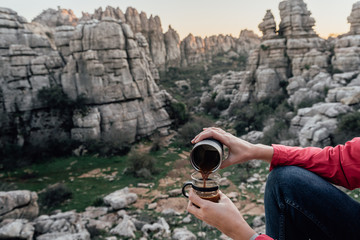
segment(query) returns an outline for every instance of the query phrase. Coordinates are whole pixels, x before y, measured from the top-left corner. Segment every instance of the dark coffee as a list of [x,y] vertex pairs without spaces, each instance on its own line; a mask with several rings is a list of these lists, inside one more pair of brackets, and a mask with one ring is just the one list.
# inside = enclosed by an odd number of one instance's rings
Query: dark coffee
[[218,167],[218,166],[221,161],[221,157],[218,151],[214,148],[210,146],[204,145],[203,146],[199,146],[193,150],[193,161],[195,166],[201,171],[205,173],[211,172]]
[[216,195],[210,196],[201,196],[202,199],[211,201],[217,203],[218,203],[220,199],[220,195],[218,192]]
[[208,178],[209,174],[217,167],[220,162],[220,155],[219,153],[214,147],[206,145],[201,145],[203,146],[199,146],[193,150],[193,158],[194,163],[198,168],[200,173],[201,173],[203,181],[203,187],[206,188],[206,181]]

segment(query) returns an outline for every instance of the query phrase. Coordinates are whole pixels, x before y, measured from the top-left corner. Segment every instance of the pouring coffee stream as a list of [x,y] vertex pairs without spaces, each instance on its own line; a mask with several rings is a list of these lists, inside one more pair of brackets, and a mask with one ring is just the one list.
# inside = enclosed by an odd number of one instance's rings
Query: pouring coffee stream
[[206,188],[206,181],[208,178],[209,174],[215,171],[215,170],[221,162],[221,157],[219,153],[214,147],[207,145],[201,145],[201,146],[194,148],[192,154],[192,158],[195,166],[197,166],[199,170],[197,170],[201,173],[203,181],[203,187]]
[[[201,179],[203,184],[201,191],[208,192],[211,188],[213,192],[214,191],[213,187],[207,187],[207,181],[212,181],[214,180],[209,178],[209,175],[216,172],[219,169],[222,162],[223,154],[223,145],[218,141],[214,139],[205,139],[195,144],[190,155],[191,164],[195,170],[201,174]],[[216,187],[216,195],[206,196],[202,196],[203,199],[206,199],[217,203],[220,198],[218,192],[218,187]],[[198,187],[192,187],[196,189],[200,189]]]

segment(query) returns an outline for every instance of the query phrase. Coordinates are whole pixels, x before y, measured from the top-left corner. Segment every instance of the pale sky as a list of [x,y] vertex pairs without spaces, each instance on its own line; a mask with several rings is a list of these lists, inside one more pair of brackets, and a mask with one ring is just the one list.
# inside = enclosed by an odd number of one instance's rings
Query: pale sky
[[[163,31],[166,32],[170,24],[178,33],[181,39],[185,38],[189,33],[202,37],[221,34],[230,34],[237,38],[242,29],[249,29],[260,35],[261,35],[257,26],[262,20],[265,15],[267,9],[271,9],[277,24],[280,22],[278,6],[281,0],[171,0],[0,0],[0,7],[4,7],[14,9],[20,15],[26,18],[29,22],[45,9],[50,8],[57,9],[57,6],[67,9],[72,9],[77,17],[81,17],[83,12],[93,13],[96,8],[100,7],[105,8],[106,6],[119,7],[124,13],[129,6],[136,8],[139,12],[144,11],[148,17],[158,15],[161,20]],[[331,33],[340,34],[349,32],[350,26],[347,22],[347,17],[351,14],[352,5],[357,0],[304,0],[316,21],[315,31],[322,37],[327,38]]]

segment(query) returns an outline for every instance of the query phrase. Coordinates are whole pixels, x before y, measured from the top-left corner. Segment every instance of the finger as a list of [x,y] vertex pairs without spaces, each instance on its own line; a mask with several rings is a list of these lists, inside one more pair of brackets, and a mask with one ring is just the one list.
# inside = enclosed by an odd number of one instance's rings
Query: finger
[[219,203],[230,200],[226,195],[219,190],[219,192],[220,198]]
[[235,206],[231,199],[227,196],[225,194],[221,193],[220,195],[220,199],[218,203],[227,204],[225,205],[231,204]]
[[199,215],[201,210],[200,209],[199,207],[198,207],[190,201],[188,202],[187,211],[192,214],[198,218]]
[[191,189],[190,188],[189,195],[189,200],[194,204],[200,208],[207,202],[204,201],[207,201],[202,199],[193,191],[195,190]]
[[226,141],[224,137],[225,132],[224,132],[210,128],[205,131],[202,132],[195,137],[192,142],[195,143],[196,143],[207,138],[213,138],[219,141],[224,143],[226,146],[225,141]]
[[194,143],[195,143],[195,140],[202,134],[206,131],[210,130],[210,128],[203,128],[203,131],[198,134],[193,138],[191,142]]

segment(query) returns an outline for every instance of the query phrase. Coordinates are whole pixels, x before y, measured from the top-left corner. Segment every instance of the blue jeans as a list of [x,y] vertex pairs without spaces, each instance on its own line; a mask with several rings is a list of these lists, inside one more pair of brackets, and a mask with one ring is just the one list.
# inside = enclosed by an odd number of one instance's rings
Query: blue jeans
[[277,167],[270,173],[267,181],[265,197],[266,230],[268,235],[275,239],[282,240],[287,239],[291,240],[304,239],[318,240],[336,239],[343,240],[360,239],[360,204],[325,180],[317,175],[300,167],[290,166],[284,167]]

